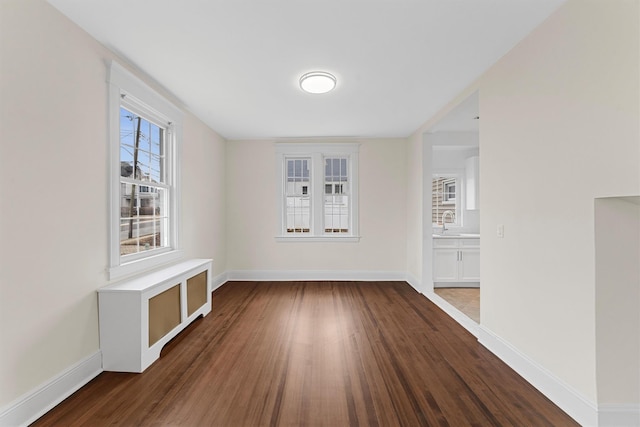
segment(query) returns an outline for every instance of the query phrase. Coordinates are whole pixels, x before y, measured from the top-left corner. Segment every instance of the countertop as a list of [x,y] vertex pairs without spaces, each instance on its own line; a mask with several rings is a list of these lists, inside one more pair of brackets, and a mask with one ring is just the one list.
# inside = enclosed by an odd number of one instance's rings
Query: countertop
[[446,231],[444,235],[440,234],[435,234],[435,233],[432,235],[434,239],[448,239],[469,238],[475,238],[479,239],[480,237],[479,233],[446,233]]

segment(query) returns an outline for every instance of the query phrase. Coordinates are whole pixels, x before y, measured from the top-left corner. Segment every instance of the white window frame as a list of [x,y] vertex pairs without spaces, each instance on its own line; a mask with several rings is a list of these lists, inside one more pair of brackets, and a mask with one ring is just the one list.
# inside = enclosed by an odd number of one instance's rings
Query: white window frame
[[[359,242],[358,211],[358,163],[359,143],[276,143],[276,165],[277,177],[276,192],[278,211],[278,221],[276,235],[276,240],[282,242]],[[307,157],[311,159],[310,172],[311,216],[310,233],[294,233],[290,234],[286,232],[286,207],[285,192],[286,162],[288,158]],[[324,159],[332,157],[338,157],[347,158],[349,178],[349,217],[349,233],[324,233],[324,217],[323,216],[325,187],[324,172]]]
[[[458,198],[458,191],[459,185],[458,178],[456,177],[452,177],[447,180],[443,182],[443,204],[454,204],[457,202]],[[452,182],[453,182],[453,184],[456,189],[454,192],[454,198],[452,199],[448,197],[449,193],[447,190],[448,190],[448,185]]]
[[[180,171],[180,147],[182,139],[183,113],[171,103],[115,61],[109,64],[107,81],[109,85],[109,156],[110,160],[109,181],[109,263],[108,272],[109,280],[116,279],[146,271],[166,263],[180,259],[183,254],[179,244],[180,227],[179,214],[180,187],[179,183]],[[168,247],[143,252],[133,257],[120,255],[120,106],[134,109],[136,113],[147,119],[160,120],[167,125],[165,137],[166,173],[166,183],[169,187],[168,213],[169,219]]]

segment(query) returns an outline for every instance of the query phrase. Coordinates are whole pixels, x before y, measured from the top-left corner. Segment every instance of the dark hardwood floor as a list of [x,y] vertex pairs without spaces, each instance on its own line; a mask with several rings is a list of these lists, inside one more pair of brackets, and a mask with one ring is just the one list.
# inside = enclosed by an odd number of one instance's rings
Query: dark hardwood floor
[[161,358],[142,374],[104,372],[36,422],[37,426],[165,425],[180,426],[531,426],[573,426],[575,422],[481,345],[468,332],[404,282],[229,282],[214,292],[212,312],[189,327],[165,347]]

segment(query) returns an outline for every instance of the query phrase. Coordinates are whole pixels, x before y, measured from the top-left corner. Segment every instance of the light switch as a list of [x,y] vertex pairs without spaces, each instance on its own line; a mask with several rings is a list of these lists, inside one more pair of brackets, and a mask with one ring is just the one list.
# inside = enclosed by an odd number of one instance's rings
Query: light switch
[[502,224],[498,224],[497,227],[497,237],[500,238],[504,238],[504,225]]

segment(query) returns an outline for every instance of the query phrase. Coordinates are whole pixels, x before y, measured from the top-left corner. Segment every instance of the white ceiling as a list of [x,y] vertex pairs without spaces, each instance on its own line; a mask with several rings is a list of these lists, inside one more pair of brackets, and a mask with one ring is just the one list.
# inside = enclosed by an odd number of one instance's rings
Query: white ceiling
[[[324,0],[320,2],[304,0],[48,0],[53,5],[106,46],[119,54],[175,95],[196,115],[226,139],[335,136],[348,137],[406,137],[444,106],[557,8],[565,0]],[[313,95],[303,93],[298,86],[299,75],[312,70],[325,70],[337,75],[337,88],[329,94]]]

